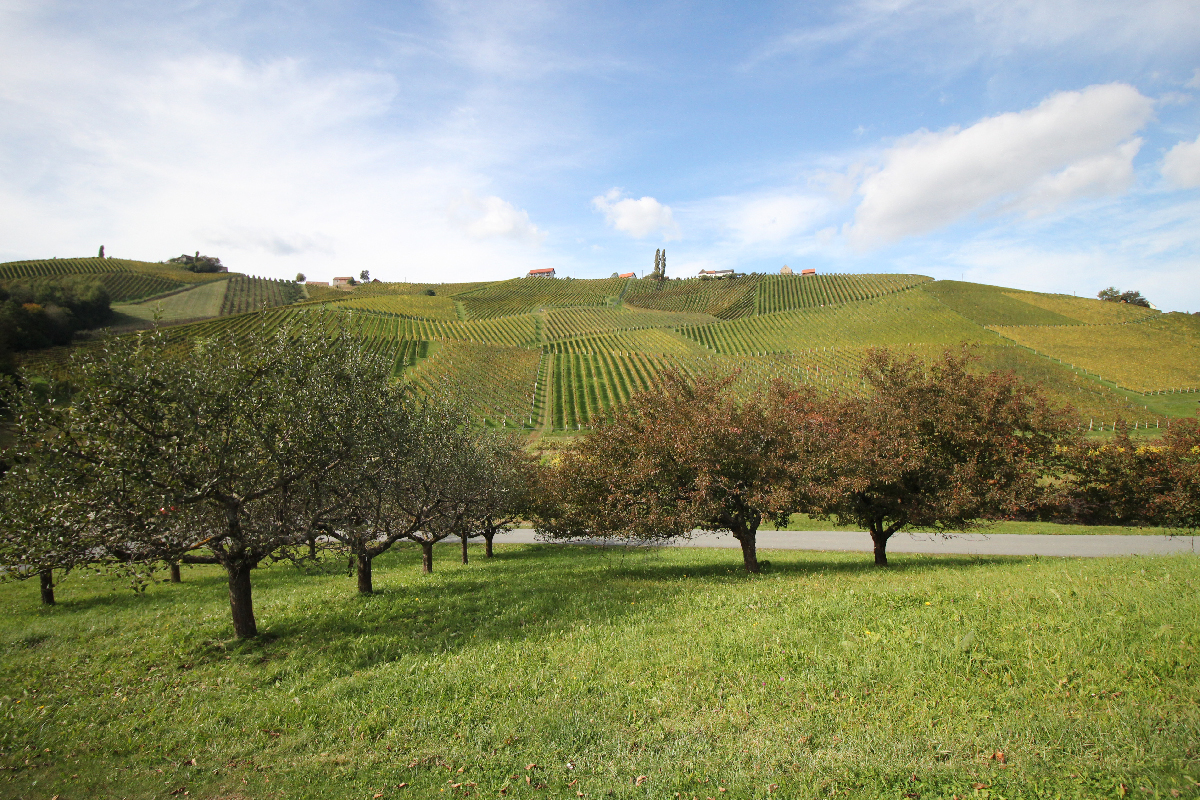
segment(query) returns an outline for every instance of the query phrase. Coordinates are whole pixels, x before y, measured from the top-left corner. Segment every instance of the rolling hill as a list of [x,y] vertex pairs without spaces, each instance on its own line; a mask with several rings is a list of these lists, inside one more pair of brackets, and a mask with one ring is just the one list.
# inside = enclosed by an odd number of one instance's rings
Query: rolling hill
[[[200,276],[158,264],[107,259],[60,259],[0,264],[0,280],[43,274],[93,273],[130,301],[116,307],[125,315],[164,322],[204,319],[170,326],[176,340],[225,331],[238,335],[260,327],[275,328],[300,313],[314,316],[332,332],[352,330],[395,361],[397,375],[425,391],[449,391],[467,397],[485,424],[546,432],[583,430],[633,393],[654,383],[665,369],[736,375],[737,392],[751,392],[780,377],[828,390],[861,391],[860,365],[868,347],[884,346],[935,359],[948,346],[973,343],[982,368],[1010,370],[1042,386],[1055,401],[1074,405],[1085,428],[1111,428],[1118,417],[1151,428],[1172,417],[1195,414],[1200,384],[1200,318],[1087,299],[907,275],[746,276],[727,280],[573,279],[524,278],[490,283],[428,284],[367,284],[350,291],[305,292],[296,284],[229,274]],[[66,354],[60,350],[27,355],[31,368],[61,370]]]

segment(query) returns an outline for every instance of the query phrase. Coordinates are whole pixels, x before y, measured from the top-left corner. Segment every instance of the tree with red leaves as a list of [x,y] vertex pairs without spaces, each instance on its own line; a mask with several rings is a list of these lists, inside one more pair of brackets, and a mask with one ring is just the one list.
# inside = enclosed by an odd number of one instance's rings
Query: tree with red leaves
[[766,517],[785,524],[790,514],[807,506],[814,495],[828,490],[832,483],[821,479],[835,449],[813,393],[779,384],[768,395],[738,402],[731,388],[736,378],[689,377],[668,371],[658,386],[634,397],[594,431],[568,449],[547,476],[546,491],[537,518],[539,531],[553,538],[616,538],[648,543],[689,536],[692,530],[730,531],[740,544],[747,573],[760,572],[755,543],[757,530]]
[[870,391],[860,397],[831,398],[828,409],[840,431],[837,466],[844,488],[816,507],[816,515],[862,526],[871,532],[876,566],[887,566],[886,545],[891,536],[901,530],[964,531],[977,527],[983,519],[1017,511],[1037,497],[1039,478],[1045,474],[1057,449],[1075,435],[1075,426],[1067,409],[1052,409],[1040,392],[1009,373],[975,374],[968,369],[974,358],[965,346],[960,352],[947,350],[940,360],[927,365],[913,355],[901,356],[880,348],[868,351],[862,373]]

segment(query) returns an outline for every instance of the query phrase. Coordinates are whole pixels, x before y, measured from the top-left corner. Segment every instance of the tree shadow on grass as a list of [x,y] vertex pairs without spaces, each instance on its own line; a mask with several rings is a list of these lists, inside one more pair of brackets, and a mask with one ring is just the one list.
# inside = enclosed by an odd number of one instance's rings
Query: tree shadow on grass
[[426,658],[458,652],[465,648],[558,636],[566,629],[582,626],[616,625],[649,607],[667,607],[683,592],[702,588],[692,581],[737,585],[782,576],[845,574],[902,575],[946,569],[966,569],[1011,563],[1013,558],[943,557],[902,558],[894,566],[882,571],[866,559],[811,558],[774,564],[765,576],[746,575],[738,557],[716,563],[700,560],[688,564],[663,558],[665,547],[623,555],[607,548],[564,545],[508,545],[491,559],[473,558],[469,566],[446,563],[432,581],[419,574],[419,550],[403,550],[382,559],[374,577],[382,589],[370,597],[356,597],[349,579],[343,599],[313,613],[273,621],[270,630],[278,637],[271,646],[290,651],[292,655],[318,650],[351,672],[410,657]]
[[[457,549],[439,548],[433,577],[420,574],[420,548],[404,544],[377,560],[375,595],[357,596],[353,578],[309,575],[284,563],[254,571],[254,597],[260,613],[260,637],[245,641],[192,635],[172,642],[179,660],[196,665],[233,659],[250,666],[285,661],[299,664],[315,653],[349,673],[412,657],[427,658],[491,644],[541,639],[581,625],[616,625],[649,607],[669,607],[683,592],[701,589],[696,581],[732,586],[778,578],[844,575],[906,576],[946,569],[961,570],[1020,562],[1024,557],[902,555],[888,569],[875,568],[868,554],[833,554],[805,551],[769,552],[771,564],[763,576],[745,574],[738,550],[727,550],[728,558],[713,559],[711,552],[674,548],[621,548],[566,544],[500,545],[489,560],[473,545],[471,565],[457,564]],[[101,608],[115,613],[152,613],[189,604],[206,613],[225,604],[226,575],[215,567],[185,569],[184,584],[158,584],[144,597],[128,591],[101,591],[62,603],[62,612]],[[282,599],[311,587],[312,595],[298,602]]]

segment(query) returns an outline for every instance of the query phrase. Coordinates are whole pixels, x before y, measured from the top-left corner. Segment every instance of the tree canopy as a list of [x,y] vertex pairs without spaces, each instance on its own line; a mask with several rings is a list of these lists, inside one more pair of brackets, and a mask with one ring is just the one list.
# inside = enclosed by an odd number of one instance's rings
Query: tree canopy
[[928,365],[913,355],[901,356],[880,348],[868,352],[863,373],[868,389],[863,395],[834,398],[827,404],[837,426],[837,469],[845,485],[816,506],[816,514],[863,526],[871,532],[877,565],[886,565],[886,542],[900,530],[964,531],[975,527],[985,518],[1014,512],[1032,502],[1039,490],[1038,481],[1051,467],[1058,448],[1076,434],[1066,410],[1052,409],[1038,390],[1005,373],[975,374],[968,369],[974,358],[965,346],[959,353],[947,349],[942,358]]
[[75,360],[73,396],[69,402],[45,404],[26,391],[17,416],[18,461],[29,460],[31,467],[5,475],[6,491],[37,495],[32,478],[51,473],[63,492],[51,495],[64,520],[47,531],[74,531],[81,546],[120,560],[217,563],[226,569],[235,634],[244,638],[258,633],[252,608],[250,571],[262,561],[303,540],[332,510],[321,503],[320,480],[341,469],[352,469],[353,434],[359,400],[380,391],[390,372],[390,363],[349,342],[332,348],[319,327],[302,323],[292,328],[236,340],[224,337],[194,341],[191,353],[180,352],[161,332],[114,339]]
[[1123,303],[1148,308],[1152,307],[1151,303],[1136,290],[1129,290],[1123,291],[1111,286],[1101,290],[1096,297],[1104,301]]
[[735,378],[690,377],[668,372],[660,385],[633,398],[593,433],[566,451],[550,475],[539,517],[539,529],[553,538],[614,537],[650,543],[689,535],[693,529],[730,531],[741,545],[746,571],[759,572],[755,535],[764,518],[785,522],[794,511],[803,510],[827,478],[828,429],[815,411],[815,395],[779,385],[766,397],[737,402],[730,389]]

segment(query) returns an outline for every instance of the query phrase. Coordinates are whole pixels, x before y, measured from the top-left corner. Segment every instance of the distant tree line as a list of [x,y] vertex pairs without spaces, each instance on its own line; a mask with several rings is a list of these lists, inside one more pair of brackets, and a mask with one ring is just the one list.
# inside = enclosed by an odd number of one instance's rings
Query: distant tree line
[[391,363],[351,336],[302,319],[291,327],[242,339],[200,339],[183,352],[159,331],[117,338],[75,358],[67,396],[10,384],[14,439],[0,487],[0,566],[6,579],[39,578],[44,602],[53,602],[55,577],[82,566],[122,569],[143,586],[154,568],[209,563],[225,570],[234,635],[255,637],[252,579],[254,569],[277,560],[305,561],[333,551],[350,560],[360,593],[374,592],[373,561],[402,541],[421,547],[423,572],[433,571],[436,542],[458,540],[466,563],[468,539],[483,537],[490,557],[495,534],[528,520],[547,538],[660,543],[702,530],[731,532],[739,542],[746,572],[760,572],[755,537],[765,521],[784,527],[795,512],[857,525],[871,532],[875,564],[887,566],[887,543],[898,532],[915,529],[949,534],[978,528],[990,519],[1031,517],[1128,525],[1200,526],[1200,424],[1180,420],[1160,441],[1136,446],[1124,433],[1106,445],[1087,440],[1071,410],[1052,407],[1039,390],[1006,373],[979,373],[966,345],[930,362],[880,349],[867,353],[861,394],[824,394],[778,380],[766,393],[737,396],[734,376],[693,378],[674,372],[609,415],[592,434],[577,438],[551,463],[536,462],[516,438],[479,429],[456,401],[423,397],[391,379]]

